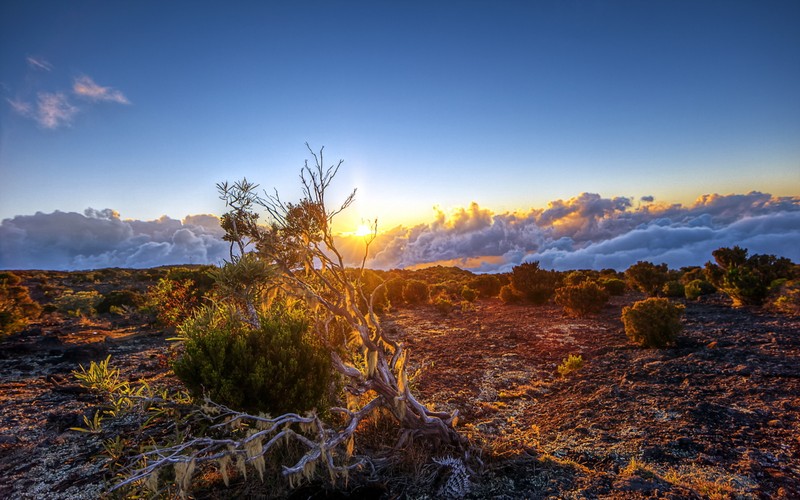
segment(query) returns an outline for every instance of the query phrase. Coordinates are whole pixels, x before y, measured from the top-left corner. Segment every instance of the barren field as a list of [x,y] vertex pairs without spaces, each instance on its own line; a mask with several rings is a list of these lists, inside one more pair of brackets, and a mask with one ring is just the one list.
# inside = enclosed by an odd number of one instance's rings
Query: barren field
[[[621,307],[643,297],[632,294],[614,298],[601,314],[587,319],[568,318],[558,306],[507,305],[496,299],[478,300],[473,307],[444,316],[430,306],[396,310],[383,320],[398,338],[411,347],[413,383],[421,400],[431,407],[462,412],[459,427],[481,448],[485,469],[473,479],[472,498],[800,498],[800,321],[751,309],[733,309],[719,294],[687,305],[678,346],[670,349],[640,349],[627,342],[619,316]],[[79,386],[70,371],[109,355],[126,379],[175,385],[166,361],[169,347],[165,332],[140,325],[73,319],[61,322],[45,321],[0,341],[0,498],[94,498],[105,495],[111,480],[101,456],[102,444],[126,426],[109,424],[98,435],[73,431],[101,405],[98,397]],[[303,498],[397,498],[400,493],[421,498],[423,492],[398,492],[378,477],[375,488],[337,492],[304,490]],[[583,356],[584,368],[561,378],[555,368],[570,354]],[[210,490],[197,497],[224,497],[237,490]],[[269,484],[259,493],[248,490],[249,497],[270,497]]]

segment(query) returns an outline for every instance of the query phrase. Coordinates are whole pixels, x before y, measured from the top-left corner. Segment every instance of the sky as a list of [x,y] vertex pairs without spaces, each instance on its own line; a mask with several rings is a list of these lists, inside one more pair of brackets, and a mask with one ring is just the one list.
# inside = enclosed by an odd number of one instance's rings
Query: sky
[[534,258],[552,266],[626,267],[631,258],[662,259],[675,266],[706,261],[712,245],[747,242],[760,253],[781,253],[798,261],[800,185],[800,3],[793,1],[723,1],[355,2],[123,2],[9,0],[0,7],[0,268],[74,268],[218,262],[228,254],[212,216],[225,212],[214,184],[246,177],[290,200],[300,195],[298,173],[308,155],[305,144],[324,149],[326,164],[344,160],[329,198],[341,199],[357,187],[356,203],[338,222],[342,232],[355,230],[361,220],[377,218],[383,234],[372,264],[389,268],[447,261],[477,270],[497,271]]

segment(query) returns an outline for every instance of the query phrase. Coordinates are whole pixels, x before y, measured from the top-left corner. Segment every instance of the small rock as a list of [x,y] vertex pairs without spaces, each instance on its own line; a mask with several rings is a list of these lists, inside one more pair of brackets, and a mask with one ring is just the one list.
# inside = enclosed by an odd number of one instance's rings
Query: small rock
[[16,436],[12,435],[0,435],[0,446],[5,445],[13,445],[18,443],[20,439]]
[[781,428],[783,427],[783,423],[779,420],[778,419],[774,419],[767,422],[767,426],[775,428]]
[[714,349],[718,347],[718,343],[717,341],[713,341],[706,345],[706,347],[709,349]]

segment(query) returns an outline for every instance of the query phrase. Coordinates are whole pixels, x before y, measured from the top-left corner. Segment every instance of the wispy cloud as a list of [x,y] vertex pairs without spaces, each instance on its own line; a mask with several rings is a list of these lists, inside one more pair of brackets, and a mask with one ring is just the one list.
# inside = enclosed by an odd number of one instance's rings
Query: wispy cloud
[[101,86],[94,82],[93,79],[87,76],[82,76],[75,79],[73,86],[73,90],[76,95],[94,101],[116,102],[122,104],[130,104],[130,102],[122,92],[111,87],[107,87]]
[[37,70],[52,71],[53,67],[49,62],[41,58],[31,56],[27,56],[27,62],[30,67]]
[[20,100],[6,99],[7,101],[15,112],[23,116],[30,117],[32,114],[32,108],[31,104]]
[[70,103],[66,95],[60,92],[54,93],[40,92],[37,96],[37,111],[34,117],[40,125],[49,129],[53,129],[71,124],[74,115],[78,113],[79,109]]

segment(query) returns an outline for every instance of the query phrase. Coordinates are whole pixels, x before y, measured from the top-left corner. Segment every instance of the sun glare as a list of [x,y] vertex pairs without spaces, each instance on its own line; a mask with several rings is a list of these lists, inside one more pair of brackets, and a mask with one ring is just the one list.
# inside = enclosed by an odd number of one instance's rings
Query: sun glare
[[355,236],[362,236],[360,237],[367,236],[371,234],[372,234],[372,229],[369,225],[365,224],[360,224],[354,233]]

